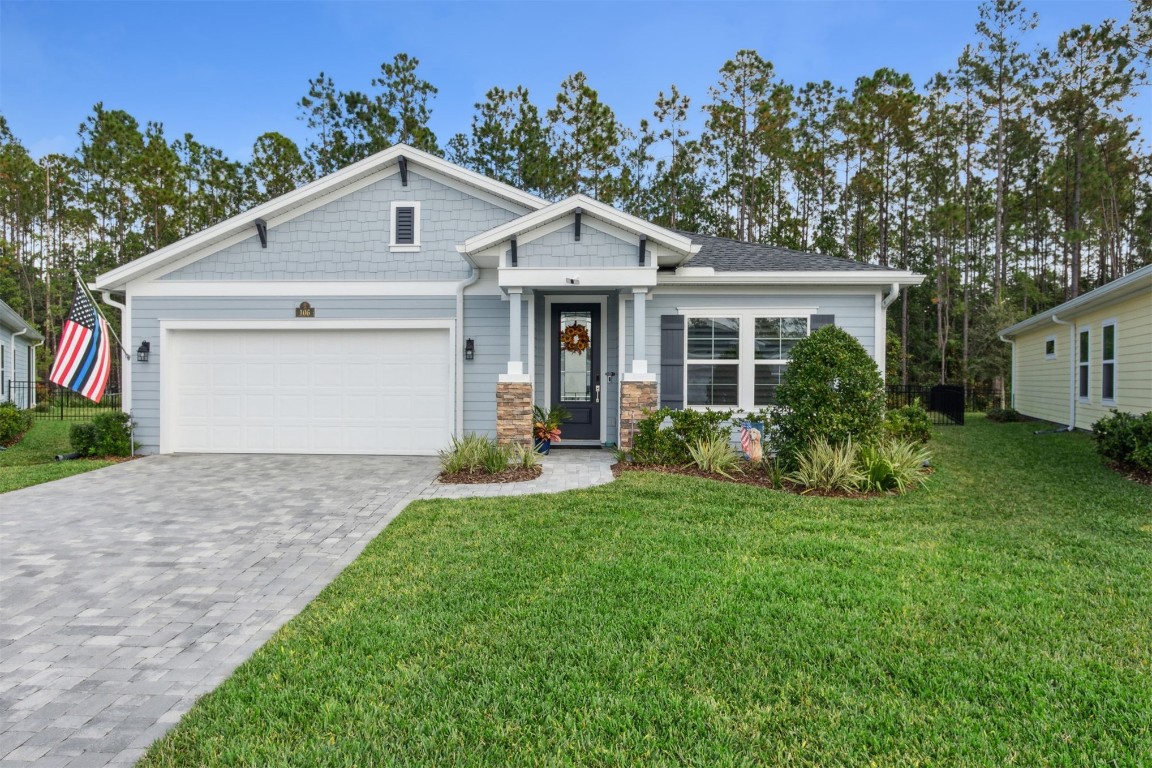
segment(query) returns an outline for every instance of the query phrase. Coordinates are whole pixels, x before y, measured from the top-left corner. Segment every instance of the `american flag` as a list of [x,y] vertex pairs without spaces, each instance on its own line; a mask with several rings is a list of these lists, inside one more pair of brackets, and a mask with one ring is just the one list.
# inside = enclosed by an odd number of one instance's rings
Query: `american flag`
[[55,361],[49,375],[50,381],[78,392],[85,397],[98,403],[102,398],[108,381],[110,369],[110,355],[109,334],[106,322],[96,309],[81,286],[77,285],[70,311],[64,323]]
[[741,446],[746,458],[752,461],[759,461],[762,457],[762,434],[755,423],[745,421],[741,424]]

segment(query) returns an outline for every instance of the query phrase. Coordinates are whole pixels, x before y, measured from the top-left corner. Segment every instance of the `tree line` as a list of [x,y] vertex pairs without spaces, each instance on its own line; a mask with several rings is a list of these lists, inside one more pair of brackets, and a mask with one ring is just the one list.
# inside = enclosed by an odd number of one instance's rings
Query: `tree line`
[[[189,134],[170,139],[160,122],[139,123],[131,114],[98,104],[79,127],[76,151],[32,158],[0,114],[0,296],[43,331],[52,345],[71,296],[73,271],[91,278],[401,141],[551,200],[580,192],[664,226],[914,270],[928,276],[923,285],[905,292],[889,320],[889,378],[901,382],[999,383],[1008,368],[1008,348],[997,340],[996,330],[1152,262],[1152,159],[1130,109],[1148,101],[1148,65],[1152,57],[1152,0],[1135,0],[1130,18],[1068,29],[1050,46],[1031,50],[1023,43],[1038,21],[1018,0],[984,0],[972,40],[951,68],[918,85],[906,74],[883,67],[845,87],[828,81],[788,84],[756,50],[740,50],[720,68],[716,82],[699,101],[671,86],[657,94],[649,117],[625,126],[580,71],[563,80],[553,100],[537,104],[524,86],[491,88],[477,105],[469,128],[441,141],[429,127],[436,87],[419,74],[419,60],[403,53],[382,64],[368,91],[342,90],[321,71],[296,105],[309,137],[302,147],[277,131],[257,137],[248,163],[234,161]],[[694,113],[703,117],[701,129],[692,131]]]

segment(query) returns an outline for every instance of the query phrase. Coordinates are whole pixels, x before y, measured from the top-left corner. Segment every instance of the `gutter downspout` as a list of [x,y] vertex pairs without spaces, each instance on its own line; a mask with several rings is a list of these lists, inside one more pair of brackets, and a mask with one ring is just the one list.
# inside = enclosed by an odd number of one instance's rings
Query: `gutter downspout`
[[1016,388],[1015,386],[1017,374],[1017,358],[1015,340],[1006,338],[1003,334],[998,334],[999,341],[1010,345],[1012,358],[1011,367],[1012,395],[1011,393],[1010,407],[1016,411]]
[[[131,403],[131,380],[130,369],[133,361],[130,356],[122,366],[122,388],[121,401],[122,405]],[[101,296],[103,301],[121,311],[122,330],[128,316],[128,311],[126,305],[112,299],[111,292],[101,290]],[[130,407],[129,410],[130,446],[130,455],[135,458],[135,447],[134,430],[135,424]],[[124,388],[130,392],[126,398],[123,392]],[[131,338],[127,342],[131,344]]]
[[887,297],[883,298],[881,305],[882,310],[886,311],[891,305],[900,296],[900,284],[894,281],[891,285],[891,291]]
[[462,437],[464,433],[464,382],[463,357],[461,353],[464,341],[464,293],[467,288],[475,284],[480,278],[479,268],[469,255],[458,245],[457,250],[469,266],[471,274],[457,284],[455,293],[456,303],[456,338],[455,383],[455,427],[454,432],[457,437]]
[[1076,382],[1076,364],[1075,323],[1058,319],[1055,314],[1050,317],[1054,323],[1069,326],[1069,347],[1070,368],[1069,391],[1069,423],[1064,431],[1071,432],[1075,430],[1076,416],[1076,401],[1077,397]]

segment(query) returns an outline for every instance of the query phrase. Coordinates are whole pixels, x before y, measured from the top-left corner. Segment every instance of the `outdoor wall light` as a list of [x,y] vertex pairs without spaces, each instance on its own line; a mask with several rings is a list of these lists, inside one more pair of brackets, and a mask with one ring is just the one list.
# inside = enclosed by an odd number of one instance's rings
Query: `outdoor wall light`
[[150,351],[150,345],[149,341],[145,340],[141,342],[141,343],[137,351],[137,360],[140,362],[148,362]]
[[474,339],[468,338],[465,343],[464,356],[466,360],[473,360],[475,353],[475,344]]

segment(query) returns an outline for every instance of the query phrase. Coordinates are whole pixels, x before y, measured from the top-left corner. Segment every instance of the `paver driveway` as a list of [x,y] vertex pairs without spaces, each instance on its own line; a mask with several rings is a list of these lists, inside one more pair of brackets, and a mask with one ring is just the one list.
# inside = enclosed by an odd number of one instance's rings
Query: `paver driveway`
[[0,496],[0,765],[85,766],[130,764],[202,695],[212,689],[320,591],[438,471],[435,458],[194,455],[152,457]]

